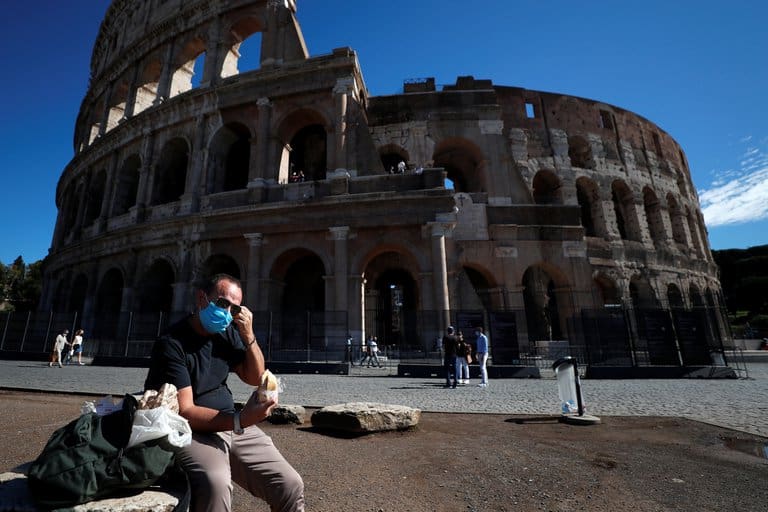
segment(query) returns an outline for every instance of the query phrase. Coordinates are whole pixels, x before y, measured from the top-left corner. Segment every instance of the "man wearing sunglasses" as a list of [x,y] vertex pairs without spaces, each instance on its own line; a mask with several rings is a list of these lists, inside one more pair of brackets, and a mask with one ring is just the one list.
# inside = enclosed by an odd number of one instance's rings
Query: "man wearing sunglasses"
[[304,511],[304,488],[302,478],[283,457],[267,435],[255,425],[267,417],[276,404],[276,400],[259,403],[255,392],[240,411],[236,411],[233,397],[225,381],[232,370],[246,383],[255,386],[260,383],[265,369],[264,358],[253,332],[251,311],[242,304],[242,288],[238,279],[225,274],[218,274],[199,284],[195,292],[196,312],[170,327],[155,343],[144,389],[158,389],[165,382],[174,384],[178,390],[179,413],[188,420],[193,432],[192,444],[181,449],[177,457],[186,470],[192,491],[190,511],[231,511],[232,480],[255,496],[265,500],[273,510]]

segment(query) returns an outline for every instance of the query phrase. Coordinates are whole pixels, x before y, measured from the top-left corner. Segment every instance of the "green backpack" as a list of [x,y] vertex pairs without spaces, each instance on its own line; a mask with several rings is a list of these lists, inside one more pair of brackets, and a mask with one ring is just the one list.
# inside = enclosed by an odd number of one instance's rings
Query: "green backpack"
[[28,474],[29,489],[37,504],[45,508],[57,508],[70,507],[93,500],[135,493],[156,483],[174,464],[175,448],[167,442],[166,438],[145,442],[127,449],[134,414],[138,406],[137,399],[128,393],[124,398],[122,409],[104,416],[93,413],[85,414],[54,432],[42,452],[30,466]]

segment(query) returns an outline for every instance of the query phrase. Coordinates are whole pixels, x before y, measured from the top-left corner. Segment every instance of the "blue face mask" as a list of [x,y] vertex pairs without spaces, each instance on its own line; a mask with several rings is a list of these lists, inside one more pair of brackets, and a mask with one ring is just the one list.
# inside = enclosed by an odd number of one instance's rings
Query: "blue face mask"
[[233,319],[233,318],[228,309],[222,308],[217,306],[211,301],[206,308],[200,311],[199,316],[203,328],[208,332],[212,334],[221,333],[229,326]]

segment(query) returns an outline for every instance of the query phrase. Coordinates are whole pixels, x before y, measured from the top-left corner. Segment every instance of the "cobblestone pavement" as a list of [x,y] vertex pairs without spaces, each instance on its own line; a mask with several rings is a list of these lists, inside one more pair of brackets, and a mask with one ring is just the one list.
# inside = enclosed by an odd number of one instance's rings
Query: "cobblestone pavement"
[[[352,376],[304,374],[280,376],[284,389],[280,396],[280,403],[317,407],[353,401],[365,401],[400,404],[432,412],[527,414],[559,414],[557,383],[553,378],[531,379],[492,379],[488,388],[477,388],[477,380],[456,389],[444,389],[442,378],[403,378],[386,375],[390,370],[355,368]],[[679,416],[768,437],[768,362],[748,363],[749,379],[676,379],[598,380],[582,379],[582,389],[587,413],[598,416]],[[48,367],[47,363],[26,361],[0,361],[0,388],[14,389],[118,395],[141,392],[147,370],[142,368],[86,366]],[[233,375],[229,381],[236,400],[245,401],[252,390]]]

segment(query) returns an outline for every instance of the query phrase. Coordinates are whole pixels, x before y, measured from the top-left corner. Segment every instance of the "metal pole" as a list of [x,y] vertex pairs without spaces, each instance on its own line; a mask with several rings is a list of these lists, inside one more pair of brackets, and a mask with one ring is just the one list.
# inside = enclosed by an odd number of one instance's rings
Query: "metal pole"
[[6,320],[6,324],[4,328],[2,341],[0,344],[0,349],[2,349],[4,345],[6,339],[7,331],[10,320],[11,314],[13,313],[9,312],[8,312]]
[[23,333],[19,351],[23,352],[25,342],[27,335],[27,333],[31,316],[31,312],[28,312],[27,320],[26,321],[24,331]]
[[47,328],[45,336],[44,349],[44,351],[48,352],[48,348],[47,345],[49,340],[52,322],[53,320],[53,314],[52,310],[49,314],[49,319]]
[[126,340],[124,353],[124,357],[128,356],[130,341],[130,335],[132,327],[132,323],[133,313],[134,312],[130,311],[129,314],[127,329],[126,334]]
[[575,358],[573,361],[575,384],[576,393],[577,397],[578,416],[584,416],[584,407],[581,389],[580,378],[579,376],[577,360]]
[[76,330],[76,325],[78,316],[78,312],[76,311],[75,310],[70,333],[71,331],[72,335],[73,337]]
[[161,330],[162,332],[162,327],[163,313],[161,310],[159,313],[158,325],[157,323],[156,337],[159,337]]
[[268,360],[270,363],[272,359],[271,357],[272,335],[273,313],[272,311],[269,311],[268,323],[267,332],[267,346]]
[[311,340],[310,341],[311,331],[310,333],[311,327],[311,312],[307,310],[307,326],[306,324],[307,332],[306,340],[307,344],[307,362],[311,362],[310,344]]

